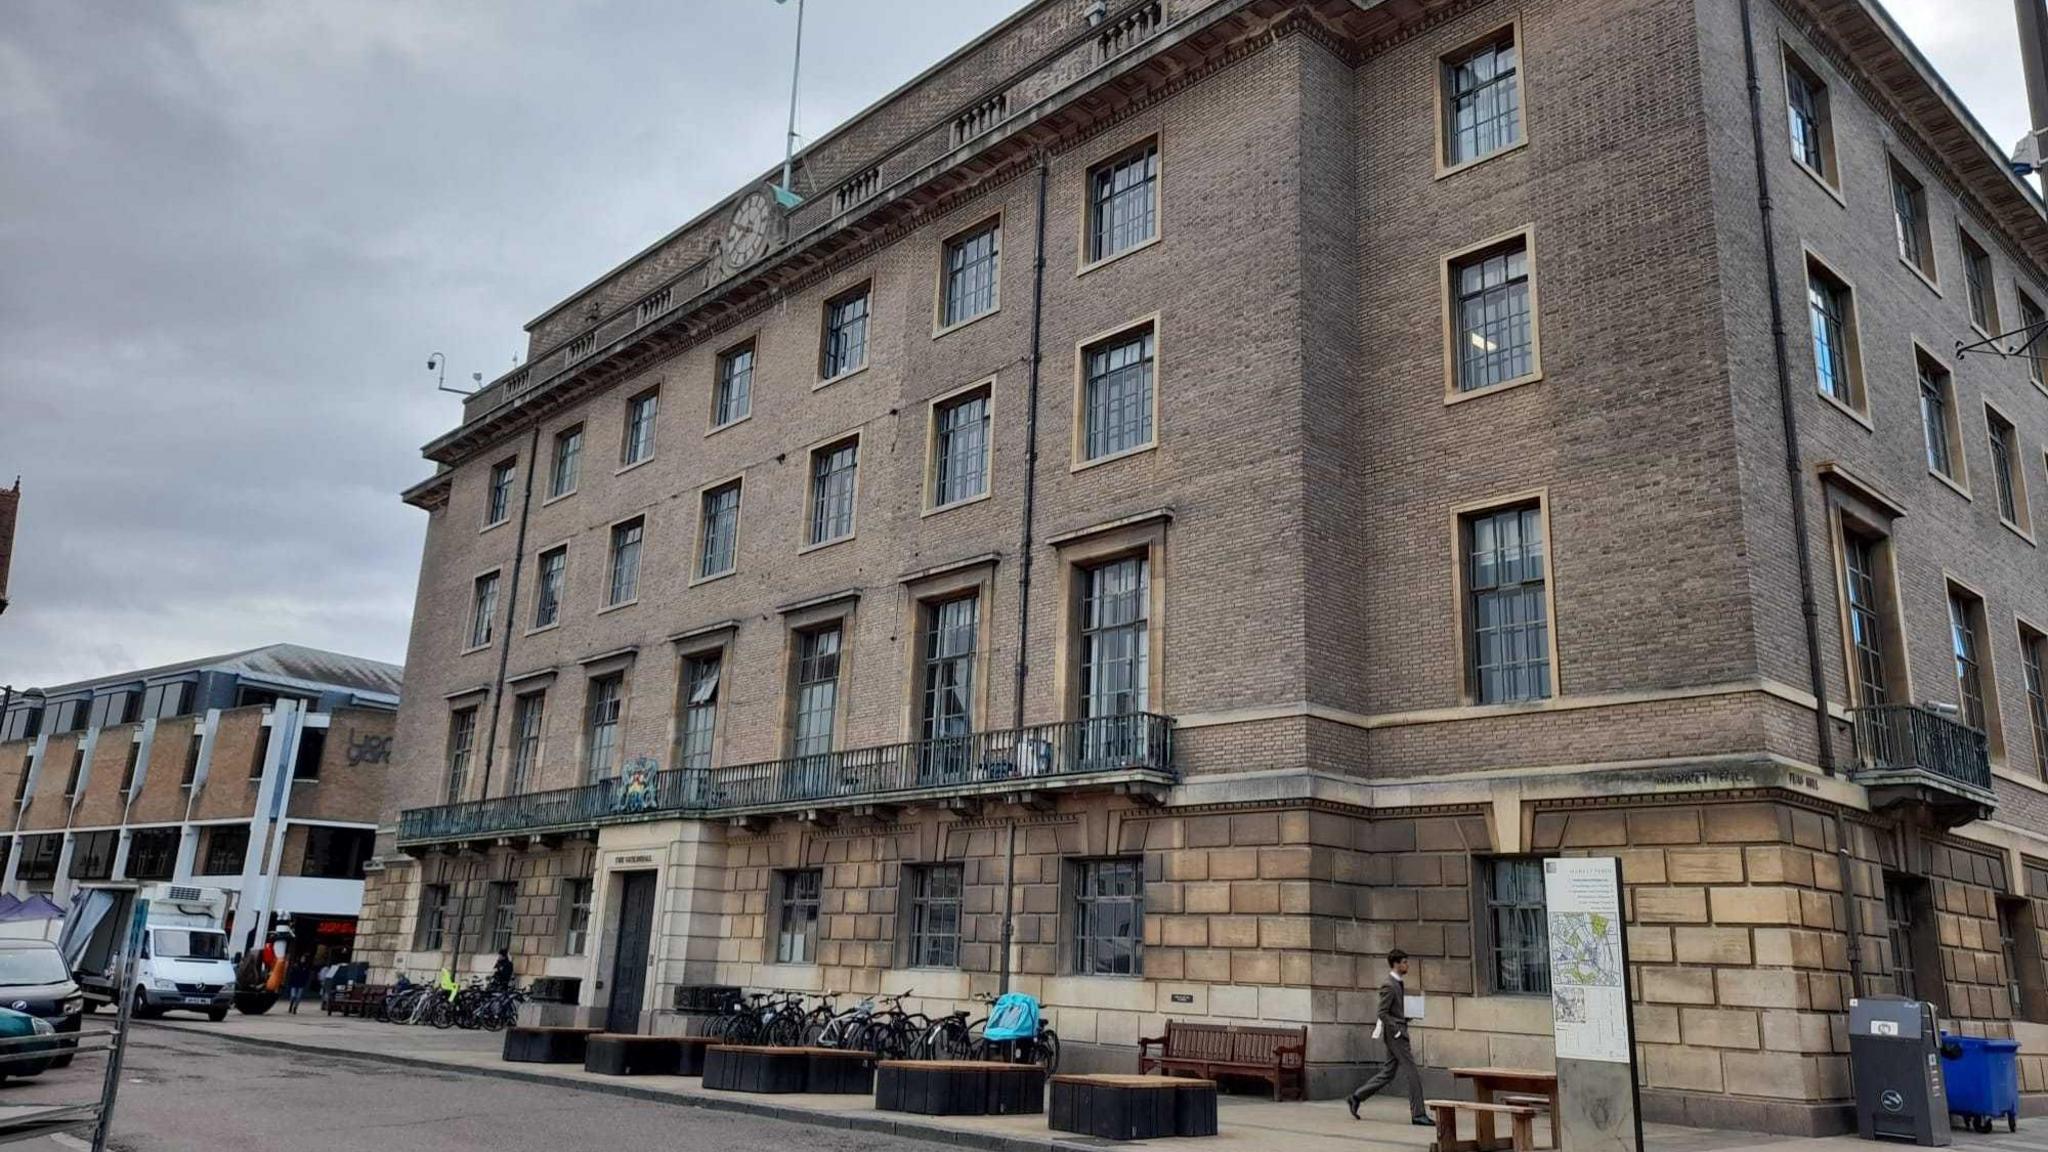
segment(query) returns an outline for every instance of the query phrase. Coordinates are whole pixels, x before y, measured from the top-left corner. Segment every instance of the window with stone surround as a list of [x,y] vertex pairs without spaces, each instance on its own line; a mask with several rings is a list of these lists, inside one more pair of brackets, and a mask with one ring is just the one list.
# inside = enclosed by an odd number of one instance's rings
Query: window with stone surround
[[851,537],[854,533],[858,470],[859,438],[853,437],[812,450],[810,461],[809,509],[806,547],[815,547]]
[[1143,976],[1144,877],[1142,857],[1118,857],[1072,863],[1073,921],[1072,972],[1079,975],[1114,976]]
[[2023,673],[2034,753],[2033,767],[2039,777],[2048,781],[2048,682],[2044,682],[2044,676],[2048,676],[2048,636],[2022,623],[2019,628]]
[[2022,461],[2024,457],[2015,427],[2001,412],[1987,402],[1985,410],[1991,481],[2000,520],[2024,534],[2031,531],[2030,516]]
[[1988,252],[1966,232],[1958,231],[1965,273],[1966,299],[1972,323],[1985,335],[1995,335],[1998,331],[1999,322],[1992,263]]
[[944,243],[940,328],[950,328],[993,311],[997,304],[1000,223],[991,221]]
[[1951,376],[1948,370],[1924,351],[1916,349],[1916,360],[1927,467],[1933,473],[1958,485],[1965,483],[1958,450],[1959,432]]
[[1929,883],[1925,879],[1889,872],[1884,876],[1884,897],[1893,984],[1896,995],[1932,1002],[1941,1015],[1948,1015],[1946,987],[1939,961],[1940,948]]
[[751,384],[755,358],[755,343],[750,340],[744,344],[722,353],[718,358],[712,425],[714,429],[734,423],[751,415]]
[[658,390],[650,390],[630,398],[627,402],[621,453],[621,467],[629,467],[651,458],[655,447],[655,423],[658,406]]
[[2029,380],[2038,388],[2048,392],[2048,313],[2023,289],[2016,290],[2021,330],[2013,342],[2023,347]]
[[526,792],[537,778],[540,763],[542,734],[545,711],[545,690],[518,695],[515,699],[513,715],[513,740],[511,774],[507,789],[509,793],[516,794]]
[[636,517],[612,527],[610,547],[610,566],[606,607],[615,607],[637,600],[639,567],[645,528],[643,517]]
[[415,949],[423,951],[440,951],[444,946],[449,893],[448,886],[444,884],[429,884],[422,888],[419,909],[419,919],[415,935]]
[[1958,685],[1959,717],[1963,723],[1986,733],[1994,756],[2001,753],[1996,688],[1987,660],[1989,647],[1984,605],[1981,597],[1959,585],[1950,582],[1948,586],[1948,609],[1954,666]]
[[494,571],[476,577],[473,589],[472,608],[468,632],[466,650],[474,650],[488,646],[492,641],[501,574]]
[[827,381],[846,375],[866,366],[868,357],[868,324],[870,312],[870,285],[863,284],[830,300],[825,304],[820,369],[821,379]]
[[2010,1008],[2013,1019],[2037,1022],[2048,1020],[2048,993],[2044,993],[2044,964],[2032,901],[2022,897],[2000,896],[1997,904],[2001,948]]
[[484,526],[489,527],[502,523],[509,519],[509,506],[516,470],[516,460],[507,460],[494,465],[490,471]]
[[1859,349],[1854,296],[1848,285],[1811,255],[1807,260],[1811,343],[1815,364],[1817,390],[1824,396],[1860,413],[1867,411]]
[[[1842,582],[1852,668],[1852,704],[1863,708],[1890,704],[1900,692],[1897,632],[1897,610],[1892,581],[1889,538],[1845,522],[1841,538]],[[1888,728],[1884,725],[1872,725],[1873,730],[1882,734]]]
[[1089,174],[1089,189],[1086,264],[1102,262],[1154,239],[1158,233],[1159,148],[1156,140],[1149,140],[1096,166]]
[[538,629],[549,627],[559,622],[560,612],[566,585],[566,563],[567,545],[562,545],[543,552],[539,558],[533,628]]
[[832,751],[835,742],[842,634],[840,623],[835,623],[798,633],[796,639],[796,664],[793,675],[795,700],[791,755],[797,757],[823,755]]
[[565,881],[560,898],[563,922],[563,955],[582,955],[586,947],[592,907],[593,883],[592,878],[572,878]]
[[1484,912],[1481,925],[1484,986],[1489,993],[1548,995],[1551,987],[1542,858],[1534,857],[1493,857],[1476,860]]
[[1079,570],[1080,611],[1078,619],[1079,675],[1078,690],[1081,718],[1084,722],[1082,755],[1086,761],[1111,761],[1143,755],[1148,729],[1139,717],[1150,710],[1151,654],[1151,563],[1148,553],[1110,559]]
[[583,432],[583,426],[578,424],[555,434],[553,459],[548,492],[549,500],[565,496],[577,490],[579,483],[580,461]]
[[1900,258],[1930,281],[1937,280],[1931,237],[1927,199],[1923,185],[1894,159],[1889,163],[1897,246]]
[[518,901],[518,885],[512,881],[496,881],[489,885],[487,904],[489,910],[488,951],[510,950],[517,921]]
[[929,507],[935,510],[981,497],[988,494],[991,388],[985,383],[963,393],[933,402],[931,413],[931,473]]
[[586,726],[586,771],[588,780],[595,782],[615,775],[623,700],[624,678],[622,672],[597,677],[590,681]]
[[1519,52],[1515,27],[1508,26],[1443,58],[1440,65],[1442,166],[1447,169],[1467,164],[1513,147],[1522,141],[1522,95]]
[[960,864],[932,864],[909,868],[909,894],[910,922],[908,964],[912,967],[956,968],[959,964],[961,911],[964,869]]
[[1552,695],[1548,571],[1543,509],[1540,502],[1470,513],[1462,517],[1460,540],[1466,657],[1466,694],[1473,704],[1494,704],[1546,699]]
[[742,481],[735,480],[705,492],[700,499],[700,524],[696,579],[705,580],[730,573],[736,569],[737,534],[742,500]]
[[1540,373],[1530,232],[1526,229],[1456,254],[1446,260],[1451,345],[1452,391],[1454,396],[1505,387],[1535,379]]
[[447,776],[446,803],[457,803],[466,798],[467,783],[474,754],[479,708],[471,706],[453,711],[451,715],[447,752]]
[[1815,71],[1788,49],[1784,54],[1784,70],[1787,98],[1789,137],[1794,158],[1816,177],[1833,187],[1837,182],[1830,98],[1827,87]]
[[1155,327],[1149,322],[1084,347],[1077,452],[1077,462],[1088,462],[1136,451],[1156,443]]
[[776,875],[777,893],[776,962],[784,964],[809,964],[817,962],[819,912],[822,884],[822,871],[817,869],[779,871]]
[[714,651],[686,657],[683,664],[681,716],[675,765],[684,769],[705,770],[712,766],[719,691],[722,667],[722,653]]

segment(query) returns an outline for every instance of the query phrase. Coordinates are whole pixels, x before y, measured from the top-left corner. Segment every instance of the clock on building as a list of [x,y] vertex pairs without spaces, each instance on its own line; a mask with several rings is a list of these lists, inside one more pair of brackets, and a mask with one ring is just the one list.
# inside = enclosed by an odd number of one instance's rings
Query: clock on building
[[736,271],[758,259],[767,250],[773,218],[773,211],[766,194],[757,190],[744,197],[733,210],[721,247],[723,261],[728,271]]

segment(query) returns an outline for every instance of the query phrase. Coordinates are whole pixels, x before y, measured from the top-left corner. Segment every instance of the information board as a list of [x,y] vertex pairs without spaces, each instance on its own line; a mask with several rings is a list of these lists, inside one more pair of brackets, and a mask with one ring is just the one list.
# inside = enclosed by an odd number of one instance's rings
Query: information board
[[1559,1060],[1587,1060],[1631,1064],[1631,1042],[1623,947],[1623,912],[1618,871],[1612,858],[1557,858],[1544,861],[1555,1045]]

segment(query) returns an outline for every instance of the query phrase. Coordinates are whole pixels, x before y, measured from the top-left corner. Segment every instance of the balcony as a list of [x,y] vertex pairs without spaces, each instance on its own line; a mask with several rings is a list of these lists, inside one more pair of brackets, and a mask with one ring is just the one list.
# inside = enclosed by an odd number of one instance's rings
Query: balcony
[[1928,708],[1911,705],[1886,705],[1854,709],[1855,763],[1851,777],[1868,788],[1873,808],[1881,809],[1908,804],[1923,806],[1941,827],[1951,827],[1988,816],[1995,807],[1986,733]]
[[827,822],[840,813],[897,808],[922,803],[971,804],[978,799],[1038,802],[1061,789],[1110,788],[1156,796],[1177,780],[1172,748],[1173,722],[1169,717],[1141,713],[707,769],[628,769],[623,775],[572,788],[410,810],[401,813],[397,841],[404,848],[578,832],[606,824],[677,818],[750,819],[790,813]]

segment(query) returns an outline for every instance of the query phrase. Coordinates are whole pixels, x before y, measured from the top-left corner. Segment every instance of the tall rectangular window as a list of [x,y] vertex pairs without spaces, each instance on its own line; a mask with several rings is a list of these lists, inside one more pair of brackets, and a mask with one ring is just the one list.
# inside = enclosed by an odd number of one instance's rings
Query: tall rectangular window
[[374,853],[375,830],[367,828],[347,828],[315,825],[308,828],[305,852],[300,871],[304,877],[361,880],[364,876],[364,864]]
[[708,770],[712,765],[722,661],[718,652],[688,657],[684,663],[682,690],[683,694],[677,766],[693,770]]
[[109,829],[100,831],[74,833],[69,877],[76,880],[106,880],[112,876],[113,862],[119,835],[117,830]]
[[611,534],[610,559],[607,605],[614,606],[634,600],[637,596],[638,573],[644,530],[644,519],[637,517],[613,527]]
[[485,522],[486,526],[502,523],[509,518],[509,507],[516,470],[516,460],[508,460],[493,466],[490,473]]
[[866,365],[868,350],[869,286],[864,284],[858,288],[835,298],[825,305],[821,376],[828,380],[851,372]]
[[201,873],[214,876],[238,874],[244,869],[249,842],[249,829],[245,824],[208,826],[206,833],[206,846]]
[[21,837],[21,861],[18,867],[18,878],[24,881],[46,881],[55,879],[64,837],[61,833],[54,833]]
[[1845,531],[1843,537],[1846,596],[1858,692],[1857,703],[1864,708],[1886,705],[1890,698],[1887,616],[1889,611],[1882,599],[1878,542],[1860,533]]
[[1961,719],[1970,726],[1982,730],[1987,728],[1987,701],[1990,697],[1983,677],[1981,641],[1982,630],[1982,601],[1951,585],[1948,601],[1953,656],[1958,684]]
[[549,499],[560,497],[575,491],[579,485],[580,459],[583,434],[583,426],[579,424],[555,434],[549,486]]
[[1507,28],[1480,44],[1442,61],[1442,85],[1444,160],[1445,167],[1466,163],[1518,144],[1522,138],[1520,81],[1518,73],[1519,55],[1512,28]]
[[1543,517],[1540,506],[1531,505],[1469,515],[1464,522],[1468,688],[1475,703],[1487,704],[1544,699],[1552,695]]
[[1157,235],[1159,158],[1157,140],[1146,143],[1094,168],[1089,175],[1088,263],[1100,262],[1153,239]]
[[1930,470],[1949,479],[1959,479],[1954,464],[1954,425],[1950,375],[1945,369],[1921,352],[1917,358],[1917,368],[1927,463]]
[[1803,61],[1787,52],[1784,58],[1790,140],[1794,158],[1821,179],[1832,185],[1836,179],[1830,102],[1827,87]]
[[416,937],[418,949],[424,951],[439,951],[444,947],[449,895],[448,885],[442,884],[430,884],[423,887],[420,900],[419,921]]
[[1925,191],[1920,182],[1893,160],[1890,168],[1897,246],[1900,257],[1930,280],[1935,279],[1935,272]]
[[818,919],[823,873],[816,868],[780,872],[776,945],[776,963],[803,964],[814,963],[817,957]]
[[983,389],[970,394],[937,403],[933,410],[932,508],[940,508],[987,494],[990,420],[990,391]]
[[1455,350],[1456,388],[1461,394],[1528,378],[1535,373],[1535,334],[1531,308],[1528,244],[1526,236],[1516,236],[1501,244],[1453,259],[1449,265]]
[[468,636],[468,647],[472,649],[486,646],[492,641],[500,581],[500,573],[492,572],[476,578],[473,589],[472,612]]
[[2038,387],[2048,390],[2048,329],[2048,313],[2022,290],[2018,295],[2019,320],[2022,329],[2016,341],[2025,347],[2024,355],[2030,380]]
[[961,902],[964,868],[957,864],[934,864],[913,868],[910,873],[910,909],[909,964],[914,967],[955,968],[959,963]]
[[1142,447],[1153,442],[1155,341],[1153,328],[1149,324],[1142,329],[1120,335],[1084,350],[1081,445],[1083,460],[1093,460]]
[[1503,857],[1479,861],[1485,912],[1487,991],[1505,994],[1549,994],[1551,987],[1543,865],[1541,858]]
[[1149,701],[1149,559],[1134,555],[1085,569],[1080,634],[1081,643],[1080,694],[1084,718],[1091,721],[1145,712]]
[[473,706],[452,711],[447,754],[447,803],[458,803],[466,798],[467,784],[475,750],[479,709]]
[[623,704],[623,674],[613,674],[593,679],[590,684],[587,717],[587,778],[593,781],[609,778],[615,775]]
[[1929,883],[1921,878],[1887,874],[1884,879],[1884,895],[1895,992],[1902,997],[1931,1000],[1940,1014],[1947,1011],[1946,987],[1939,968],[1940,948]]
[[713,418],[714,428],[730,424],[750,415],[752,373],[754,369],[755,345],[751,342],[723,353],[718,359]]
[[545,704],[545,692],[535,692],[517,696],[514,709],[514,739],[511,777],[507,791],[516,794],[526,792],[536,780],[540,763]]
[[1855,341],[1856,337],[1852,295],[1848,286],[1814,261],[1808,260],[1810,328],[1819,392],[1847,406],[1861,410],[1864,406]]
[[2022,457],[2015,427],[1993,408],[1986,407],[1986,420],[1992,477],[2000,519],[2023,529],[2027,527],[2027,511],[2024,500],[2024,486],[2018,474]]
[[630,466],[652,458],[655,442],[655,424],[658,405],[658,391],[651,390],[635,396],[627,401],[621,457],[621,466]]
[[1077,862],[1074,872],[1073,945],[1073,973],[1081,975],[1142,976],[1143,968],[1144,883],[1142,857],[1121,857]]
[[842,633],[840,625],[836,624],[798,634],[797,650],[795,727],[792,754],[799,757],[829,753],[834,745]]
[[944,248],[944,284],[940,325],[950,327],[992,311],[996,307],[1000,227],[996,222],[945,243]]
[[590,878],[574,878],[565,882],[561,898],[564,911],[564,923],[563,946],[565,955],[581,955],[586,947],[592,904],[593,882]]
[[490,883],[488,897],[490,927],[488,934],[489,951],[509,950],[512,944],[517,921],[518,903],[518,887],[515,881],[498,881]]
[[849,537],[854,532],[859,440],[850,439],[813,450],[811,457],[810,508],[807,545],[817,545]]
[[921,605],[922,659],[921,679],[920,740],[937,741],[966,736],[972,731],[972,704],[979,601],[978,596],[972,595]]
[[1965,232],[1960,232],[1959,237],[1964,266],[1967,301],[1972,323],[1985,334],[1996,334],[1998,330],[1998,317],[1994,279],[1990,255]]
[[736,480],[704,493],[701,501],[698,579],[704,579],[729,573],[735,569],[737,534],[742,492],[742,483]]
[[533,627],[537,629],[551,626],[559,622],[566,577],[566,545],[543,552],[539,557]]
[[127,879],[142,881],[159,881],[172,879],[181,836],[180,829],[173,827],[139,828],[132,833],[129,853],[125,870]]
[[2048,636],[2021,625],[2020,635],[2023,672],[2037,775],[2048,781],[2048,681],[2044,681],[2044,675],[2048,675]]

